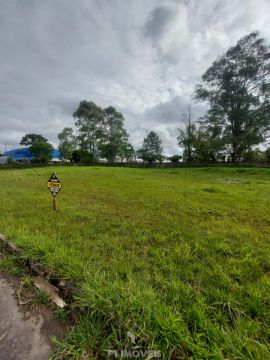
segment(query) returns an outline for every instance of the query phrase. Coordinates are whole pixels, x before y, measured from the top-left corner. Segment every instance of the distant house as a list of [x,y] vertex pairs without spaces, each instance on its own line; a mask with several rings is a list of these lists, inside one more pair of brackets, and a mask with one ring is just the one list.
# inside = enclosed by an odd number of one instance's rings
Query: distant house
[[[20,149],[16,149],[10,150],[5,152],[3,157],[9,157],[19,162],[25,161],[29,161],[33,160],[33,157],[29,150],[29,148],[18,148]],[[59,161],[60,155],[59,151],[56,149],[54,149],[52,155],[54,163],[55,162]]]
[[1,156],[0,159],[0,165],[6,165],[8,162],[8,156]]

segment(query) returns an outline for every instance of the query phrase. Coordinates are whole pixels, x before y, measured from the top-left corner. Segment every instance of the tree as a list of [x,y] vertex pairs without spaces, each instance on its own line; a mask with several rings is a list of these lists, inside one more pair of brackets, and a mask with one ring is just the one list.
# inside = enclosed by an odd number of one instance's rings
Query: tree
[[30,146],[29,150],[35,160],[39,162],[46,162],[51,159],[52,159],[53,150],[53,146],[47,142],[41,141],[43,142],[36,141]]
[[250,149],[246,151],[243,155],[243,160],[246,161],[264,161],[266,157],[266,155],[263,151],[258,148],[254,148],[256,149]]
[[172,163],[176,163],[180,161],[179,160],[183,157],[179,155],[173,155],[169,157],[168,156],[168,160],[172,162]]
[[179,129],[179,136],[177,137],[178,145],[184,148],[183,155],[183,159],[188,162],[195,161],[213,161],[220,160],[224,158],[224,141],[220,137],[220,126],[213,121],[210,125],[206,125],[204,121],[199,121],[196,123],[192,122],[192,115],[191,108],[189,105],[188,111],[183,114],[183,119],[184,127],[181,129]]
[[183,159],[186,161],[190,162],[195,159],[194,158],[194,145],[196,128],[195,123],[192,123],[192,118],[191,107],[189,106],[187,113],[183,114],[184,126],[184,128],[180,129],[179,130],[179,134],[177,138],[179,146],[184,148],[183,155]]
[[160,160],[162,156],[163,147],[162,146],[162,142],[159,136],[156,132],[152,131],[150,131],[146,137],[145,139],[144,137],[142,148],[138,150],[137,155],[138,153],[138,157],[142,159],[143,161],[147,161],[148,163],[152,163]]
[[7,164],[10,165],[16,165],[17,163],[17,161],[11,157],[8,157],[7,160]]
[[135,152],[133,146],[127,141],[122,143],[120,149],[119,156],[121,160],[121,161],[125,161],[124,160],[128,162],[134,159],[135,155]]
[[270,162],[270,148],[267,148],[265,151],[265,160],[269,162]]
[[157,160],[161,165],[165,159],[166,161],[166,156],[162,154],[161,153],[158,157],[157,155]]
[[35,142],[47,142],[48,140],[41,135],[37,134],[26,134],[21,140],[20,145],[24,145],[28,146],[33,144]]
[[103,136],[101,139],[99,147],[100,152],[100,156],[106,158],[110,163],[114,163],[117,156],[121,156],[122,146],[127,144],[128,135],[124,127],[124,118],[121,112],[118,112],[114,107],[110,106],[103,110],[104,119],[103,124],[104,124],[103,131]]
[[60,142],[59,147],[60,157],[63,159],[67,160],[71,160],[73,151],[76,149],[76,138],[74,134],[73,133],[73,129],[71,128],[64,128],[61,133],[58,134],[58,138]]
[[264,141],[268,135],[270,120],[270,86],[269,82],[270,74],[270,56],[269,47],[265,45],[264,40],[260,38],[258,33],[254,32],[246,36],[239,40],[236,46],[230,48],[223,56],[219,57],[205,73],[202,77],[203,85],[196,86],[195,97],[198,101],[207,101],[209,104],[209,109],[204,120],[206,126],[211,126],[214,124],[220,129],[222,138],[225,144],[229,145],[230,158],[234,162],[239,161],[244,153],[253,146],[259,144]]
[[206,161],[206,162],[210,161],[225,160],[226,156],[226,149],[223,142],[220,138],[218,132],[217,134],[217,129],[213,128],[214,129],[206,128],[201,125],[196,129],[193,146],[194,146],[194,159],[200,161]]
[[98,156],[98,148],[101,140],[104,136],[104,115],[102,109],[93,102],[89,102],[85,100],[81,101],[77,109],[74,113],[73,116],[75,120],[75,124],[78,130],[78,138],[80,149],[87,151],[91,154],[94,160],[96,160]]
[[77,150],[79,149],[72,151],[71,161],[77,163],[92,163],[93,161],[93,156],[88,151],[84,150]]

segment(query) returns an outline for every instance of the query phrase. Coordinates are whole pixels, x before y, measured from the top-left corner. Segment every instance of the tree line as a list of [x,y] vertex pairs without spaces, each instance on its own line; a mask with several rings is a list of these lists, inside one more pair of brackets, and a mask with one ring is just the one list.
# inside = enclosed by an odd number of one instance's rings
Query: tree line
[[[208,110],[204,116],[194,121],[191,106],[182,119],[183,126],[178,130],[177,139],[178,144],[183,150],[183,160],[188,162],[197,161],[225,161],[236,162],[248,160],[270,160],[270,148],[263,151],[261,145],[266,144],[269,138],[270,118],[270,49],[263,38],[256,31],[242,38],[224,54],[218,57],[202,76],[202,83],[196,86],[193,96],[193,101],[208,103]],[[150,131],[144,139],[141,148],[135,151],[129,140],[129,136],[124,126],[124,116],[112,106],[103,109],[91,101],[84,100],[80,102],[78,107],[73,115],[75,121],[76,135],[72,128],[64,128],[62,132],[58,134],[60,155],[62,159],[77,162],[95,162],[101,159],[105,159],[110,163],[114,163],[117,159],[128,161],[138,158],[150,163],[164,160],[162,142],[158,134],[154,131]],[[43,161],[49,159],[52,153],[52,148],[48,141],[40,135],[28,134],[22,139],[21,144],[30,145],[30,150],[34,158]],[[181,155],[173,155],[167,159],[174,162],[180,161]]]
[[242,38],[222,56],[220,56],[202,76],[202,84],[195,87],[194,100],[208,102],[209,107],[205,116],[196,124],[188,123],[185,132],[180,134],[180,144],[191,143],[192,150],[189,154],[190,159],[196,157],[200,160],[213,161],[226,158],[230,161],[237,162],[262,156],[262,151],[256,147],[266,142],[269,138],[270,114],[270,56],[269,47],[256,31]]

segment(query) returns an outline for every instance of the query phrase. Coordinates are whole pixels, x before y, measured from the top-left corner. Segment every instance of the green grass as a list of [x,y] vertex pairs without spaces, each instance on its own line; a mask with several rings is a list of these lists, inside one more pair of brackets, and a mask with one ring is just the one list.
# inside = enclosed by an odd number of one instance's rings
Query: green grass
[[[0,171],[0,197],[1,201],[0,230],[24,249],[26,255],[39,260],[58,275],[72,280],[80,284],[82,292],[77,304],[83,309],[81,320],[65,341],[59,344],[55,359],[83,359],[106,358],[107,350],[131,349],[132,345],[127,334],[128,330],[136,335],[136,345],[141,349],[161,350],[163,359],[270,359],[270,278],[270,217],[269,213],[270,197],[270,169],[236,168],[150,169],[108,168],[98,167],[57,167],[55,171],[63,184],[63,188],[57,198],[58,210],[55,214],[52,210],[52,198],[46,187],[46,182],[54,168],[4,170]],[[224,183],[225,179],[241,180],[239,183]]]

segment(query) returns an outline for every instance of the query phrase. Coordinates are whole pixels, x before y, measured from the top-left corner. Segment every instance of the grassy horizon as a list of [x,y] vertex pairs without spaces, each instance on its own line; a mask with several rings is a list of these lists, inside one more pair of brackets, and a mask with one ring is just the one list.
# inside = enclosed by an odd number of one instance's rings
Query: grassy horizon
[[[84,316],[65,341],[58,345],[54,359],[64,359],[107,358],[107,350],[132,349],[128,331],[136,335],[136,345],[140,349],[160,350],[164,359],[270,359],[270,312],[269,297],[270,245],[269,241],[270,229],[269,201],[270,189],[270,169],[238,168],[192,168],[158,169],[108,168],[98,167],[56,167],[56,174],[64,186],[57,198],[58,210],[55,214],[52,210],[52,196],[46,188],[46,183],[54,167],[28,169],[0,170],[0,196],[1,200],[0,231],[24,249],[25,255],[37,259],[59,276],[77,282],[83,291],[77,304],[85,310]],[[229,179],[240,181],[236,183],[222,182]]]

